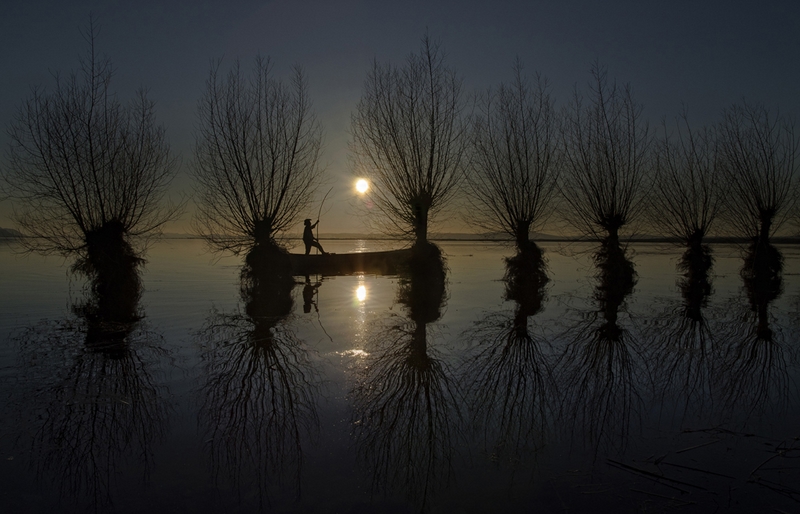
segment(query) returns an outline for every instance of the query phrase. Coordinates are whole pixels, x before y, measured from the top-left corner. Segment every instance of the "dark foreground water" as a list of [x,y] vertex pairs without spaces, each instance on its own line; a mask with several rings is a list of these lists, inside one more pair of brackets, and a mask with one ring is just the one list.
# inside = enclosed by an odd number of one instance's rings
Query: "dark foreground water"
[[[85,300],[84,285],[60,259],[15,255],[11,246],[0,246],[0,509],[4,512],[345,512],[796,512],[800,510],[800,411],[799,406],[800,248],[783,245],[783,277],[760,282],[741,278],[745,250],[730,246],[714,246],[715,263],[708,283],[691,284],[675,270],[681,251],[654,245],[631,245],[627,254],[637,273],[631,283],[597,268],[591,245],[544,245],[549,283],[521,297],[503,280],[509,248],[473,243],[441,243],[449,267],[445,291],[398,276],[297,277],[297,284],[275,303],[240,295],[238,258],[213,259],[194,239],[157,242],[148,255],[138,324],[116,328],[89,323],[72,308]],[[326,242],[328,251],[378,250],[385,242]]]

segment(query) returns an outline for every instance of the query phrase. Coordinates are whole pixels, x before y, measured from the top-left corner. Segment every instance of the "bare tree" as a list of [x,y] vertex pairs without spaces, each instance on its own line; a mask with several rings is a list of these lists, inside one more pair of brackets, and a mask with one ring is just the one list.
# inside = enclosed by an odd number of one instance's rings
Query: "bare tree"
[[729,190],[728,196],[729,206],[726,210],[726,216],[732,228],[739,233],[762,243],[768,242],[769,237],[774,234],[792,213],[796,202],[796,192],[797,158],[799,141],[794,131],[794,126],[790,121],[760,105],[744,103],[740,105],[733,105],[723,113],[723,119],[719,127],[722,171]]
[[255,61],[251,77],[245,77],[237,60],[225,79],[219,77],[219,63],[212,66],[206,85],[206,91],[198,104],[198,128],[193,169],[196,181],[197,203],[196,228],[213,248],[218,250],[247,251],[258,245],[275,245],[275,236],[292,225],[312,200],[322,172],[318,164],[322,135],[322,130],[311,108],[307,83],[301,68],[296,68],[288,85],[273,77],[270,60],[258,57]]
[[692,130],[688,121],[688,116],[685,110],[675,124],[675,129],[672,135],[665,121],[663,125],[663,137],[656,142],[653,186],[649,200],[649,217],[652,224],[668,235],[677,239],[687,246],[699,249],[721,209],[722,196],[715,131],[711,129]]
[[487,230],[508,233],[514,240],[521,251],[530,244],[530,230],[542,227],[551,213],[557,185],[560,157],[557,129],[557,119],[546,80],[538,75],[533,86],[522,74],[522,65],[517,60],[513,69],[514,75],[511,84],[501,84],[497,91],[488,91],[482,99],[480,110],[472,122],[471,154],[467,185],[471,208],[469,218]]
[[416,243],[427,242],[429,220],[442,210],[453,196],[460,181],[467,139],[467,124],[462,114],[465,104],[462,93],[462,81],[453,70],[447,67],[438,45],[425,36],[419,54],[411,54],[402,68],[375,62],[365,81],[363,95],[352,118],[352,144],[355,162],[359,171],[371,180],[370,197],[381,214],[384,227],[394,232],[413,237]]
[[566,206],[564,218],[582,233],[598,238],[608,237],[616,239],[620,229],[636,218],[642,210],[643,183],[647,171],[649,143],[648,127],[641,119],[642,107],[634,102],[630,86],[608,85],[606,70],[595,64],[592,69],[592,78],[588,103],[576,89],[573,100],[567,111],[563,133],[565,149],[565,163],[562,175],[561,189]]
[[27,237],[21,242],[36,252],[80,256],[84,263],[79,267],[91,272],[109,266],[120,260],[141,262],[139,257],[143,248],[134,249],[131,244],[158,233],[161,226],[177,214],[179,208],[163,205],[162,199],[173,175],[176,162],[170,155],[164,129],[155,122],[154,105],[142,90],[129,104],[121,103],[110,88],[113,70],[110,60],[97,57],[95,46],[98,29],[92,20],[85,35],[89,50],[78,71],[66,77],[56,75],[53,91],[33,87],[31,95],[21,106],[8,131],[11,139],[4,176],[9,194],[16,200],[14,219]]

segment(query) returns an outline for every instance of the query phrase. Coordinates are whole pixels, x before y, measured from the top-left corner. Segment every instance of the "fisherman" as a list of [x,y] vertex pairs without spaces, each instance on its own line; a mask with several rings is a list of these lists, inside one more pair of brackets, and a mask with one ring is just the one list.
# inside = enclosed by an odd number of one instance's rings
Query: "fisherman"
[[319,281],[312,283],[308,274],[305,274],[305,283],[302,294],[304,303],[303,308],[303,312],[307,314],[311,312],[311,307],[313,306],[315,311],[319,313],[317,303],[314,299],[318,292],[317,291],[321,284]]
[[312,247],[318,248],[323,255],[327,254],[313,234],[313,229],[318,225],[319,221],[318,219],[312,226],[311,219],[304,219],[304,226],[303,241],[305,245],[305,254],[308,255]]

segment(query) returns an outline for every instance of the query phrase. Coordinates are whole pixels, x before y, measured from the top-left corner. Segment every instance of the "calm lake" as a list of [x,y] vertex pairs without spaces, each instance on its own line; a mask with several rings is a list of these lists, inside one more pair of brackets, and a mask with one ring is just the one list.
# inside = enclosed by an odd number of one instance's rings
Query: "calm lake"
[[[714,245],[709,287],[692,290],[676,269],[682,250],[654,244],[632,244],[626,253],[636,270],[635,285],[621,288],[599,276],[590,244],[543,243],[549,280],[523,301],[508,292],[504,257],[514,254],[508,247],[472,242],[439,242],[448,266],[445,291],[427,295],[427,283],[411,283],[402,276],[299,276],[280,306],[264,305],[242,296],[239,280],[242,258],[210,255],[200,240],[170,239],[152,245],[142,277],[141,321],[114,334],[112,349],[72,307],[86,298],[85,284],[62,259],[16,254],[13,245],[0,244],[0,503],[4,512],[325,512],[797,512],[800,508],[800,246],[777,246],[784,258],[782,282],[748,285],[741,275],[745,252],[737,246]],[[392,241],[323,241],[326,250],[339,253],[388,249]]]

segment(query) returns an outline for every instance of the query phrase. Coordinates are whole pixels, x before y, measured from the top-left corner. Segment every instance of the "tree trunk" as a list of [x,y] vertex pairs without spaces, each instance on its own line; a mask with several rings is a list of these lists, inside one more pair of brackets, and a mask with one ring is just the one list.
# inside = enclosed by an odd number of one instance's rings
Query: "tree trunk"
[[608,235],[607,240],[609,246],[619,246],[619,237],[618,232],[620,227],[617,225],[607,225],[607,231]]
[[767,244],[769,241],[771,230],[772,221],[774,216],[770,213],[762,213],[760,217],[760,229],[758,239],[759,244]]
[[413,201],[412,207],[413,211],[413,227],[415,238],[415,244],[427,243],[428,229],[428,215],[431,202],[424,199],[418,199]]
[[530,245],[529,233],[530,229],[530,223],[528,222],[520,221],[515,228],[515,238],[517,247],[519,251],[523,251],[527,250]]

